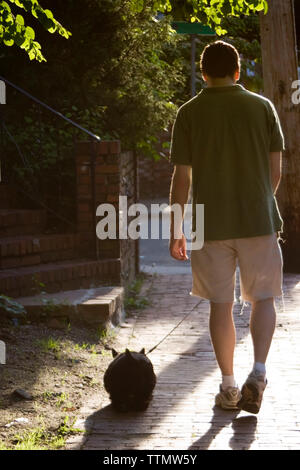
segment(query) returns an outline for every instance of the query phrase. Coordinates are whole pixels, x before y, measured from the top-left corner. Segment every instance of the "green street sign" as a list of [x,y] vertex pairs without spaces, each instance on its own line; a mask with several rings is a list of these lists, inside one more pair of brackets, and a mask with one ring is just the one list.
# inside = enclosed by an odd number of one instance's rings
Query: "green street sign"
[[175,29],[178,34],[196,34],[206,36],[213,36],[216,34],[210,27],[197,22],[191,23],[186,22],[182,21],[174,21],[176,22],[172,22],[172,28]]

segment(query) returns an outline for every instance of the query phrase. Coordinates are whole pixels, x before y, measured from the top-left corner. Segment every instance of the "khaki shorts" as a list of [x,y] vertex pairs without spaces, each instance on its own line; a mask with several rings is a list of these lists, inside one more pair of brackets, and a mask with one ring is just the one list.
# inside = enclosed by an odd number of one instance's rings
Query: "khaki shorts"
[[240,238],[227,240],[205,241],[201,250],[191,250],[191,264],[193,281],[191,294],[215,302],[233,302],[235,298],[235,273],[239,265],[241,294],[242,300],[252,302],[282,295],[282,269],[283,263],[281,250],[277,233],[273,234],[247,238]]

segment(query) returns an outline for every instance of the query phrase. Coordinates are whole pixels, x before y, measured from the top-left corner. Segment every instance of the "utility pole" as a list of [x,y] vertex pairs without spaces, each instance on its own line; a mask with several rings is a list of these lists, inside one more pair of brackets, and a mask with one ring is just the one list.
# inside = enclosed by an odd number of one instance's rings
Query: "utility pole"
[[262,54],[264,86],[264,93],[274,104],[278,112],[285,138],[286,149],[283,153],[283,171],[282,180],[277,195],[278,203],[284,222],[284,231],[282,238],[286,241],[282,245],[285,272],[300,272],[300,105],[293,98],[297,85],[299,89],[297,62],[296,33],[293,0],[268,0],[269,7],[267,15],[260,14],[260,23]]

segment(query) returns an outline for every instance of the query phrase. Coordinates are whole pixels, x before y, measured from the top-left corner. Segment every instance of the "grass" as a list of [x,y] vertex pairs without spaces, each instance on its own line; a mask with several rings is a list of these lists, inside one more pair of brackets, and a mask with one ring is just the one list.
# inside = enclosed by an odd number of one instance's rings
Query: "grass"
[[61,347],[58,340],[56,340],[51,337],[47,338],[46,338],[39,340],[37,340],[37,343],[45,353],[50,351],[55,352],[59,352]]
[[51,400],[55,395],[55,393],[50,391],[47,391],[43,392],[42,396],[45,401]]
[[[63,343],[59,340],[50,337],[48,338],[44,338],[36,341],[36,342],[44,352],[52,352],[56,353],[56,354],[59,359],[60,355],[59,353],[63,350],[66,354],[66,352],[71,352],[72,348],[76,351],[87,351],[92,354],[97,354],[97,344],[89,343],[77,343],[73,345],[69,343]],[[112,331],[111,332],[107,331],[101,330],[98,335],[103,343],[104,340],[109,340],[113,338],[116,334],[116,332]]]
[[78,428],[75,428],[74,425],[76,418],[73,419],[70,424],[68,424],[70,420],[69,416],[65,416],[65,417],[62,423],[57,430],[58,436],[68,436],[71,434],[84,432],[84,431]]
[[116,337],[117,333],[116,329],[112,328],[106,328],[106,329],[99,327],[96,334],[98,341],[99,341],[105,346],[108,342],[112,340]]
[[150,304],[149,300],[145,297],[144,296],[140,296],[140,293],[144,280],[143,276],[137,276],[137,277],[130,285],[124,300],[124,305],[125,309],[142,309],[146,307],[146,306]]
[[67,437],[72,434],[86,432],[82,430],[74,427],[75,417],[71,422],[69,416],[65,416],[62,422],[54,433],[45,430],[44,426],[37,427],[33,429],[16,434],[13,439],[14,443],[14,447],[8,447],[1,442],[0,443],[0,450],[55,450],[63,448],[65,446]]
[[[95,391],[106,397],[101,377],[112,358],[110,347],[115,345],[113,339],[117,336],[119,329],[114,327],[82,328],[68,323],[64,332],[54,332],[43,325],[29,325],[30,335],[27,330],[16,329],[15,333],[22,346],[16,353],[14,362],[17,366],[10,371],[3,371],[2,381],[5,377],[5,384],[6,396],[1,397],[0,412],[4,411],[1,425],[11,421],[11,411],[8,397],[11,389],[11,383],[22,383],[22,388],[30,390],[34,381],[35,387],[35,401],[26,403],[26,411],[29,405],[32,416],[30,424],[16,428],[12,427],[3,432],[0,441],[0,450],[50,450],[61,449],[65,447],[69,435],[86,431],[75,428],[74,422],[79,410],[87,396]],[[148,304],[148,300],[140,294],[144,279],[140,278],[133,282],[128,293],[128,303],[135,307],[143,307]],[[21,351],[23,347],[33,352],[28,361],[28,369],[34,373],[27,374],[19,365],[23,359]],[[54,307],[51,302],[47,304],[49,310]],[[143,295],[149,295],[147,290]]]
[[75,344],[74,349],[77,350],[85,350],[90,348],[90,344],[88,343],[82,343],[81,345],[79,344]]
[[107,357],[111,357],[112,354],[110,350],[102,350],[100,354],[102,355],[100,356]]
[[15,435],[15,441],[17,441],[14,450],[41,450],[45,448],[45,444],[49,444],[49,439],[43,428],[37,428],[32,430],[23,432],[25,433]]
[[146,307],[149,303],[148,299],[144,297],[139,298],[131,297],[127,297],[125,300],[124,304],[125,308],[130,309],[141,309]]
[[57,396],[56,405],[59,407],[61,407],[66,401],[68,397],[68,394],[64,393],[66,392],[62,392]]
[[97,354],[96,347],[98,346],[95,344],[88,343],[84,343],[80,344],[78,343],[74,345],[74,349],[77,350],[87,350],[92,354]]

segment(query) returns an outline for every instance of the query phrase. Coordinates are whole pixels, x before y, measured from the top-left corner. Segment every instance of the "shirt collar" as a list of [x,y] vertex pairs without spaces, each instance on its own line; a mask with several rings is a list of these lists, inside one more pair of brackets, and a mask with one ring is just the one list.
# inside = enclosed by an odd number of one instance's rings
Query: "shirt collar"
[[236,84],[232,85],[219,87],[207,87],[203,88],[200,92],[201,94],[205,93],[206,94],[211,94],[223,92],[233,92],[245,90],[245,89],[242,85],[238,84]]

